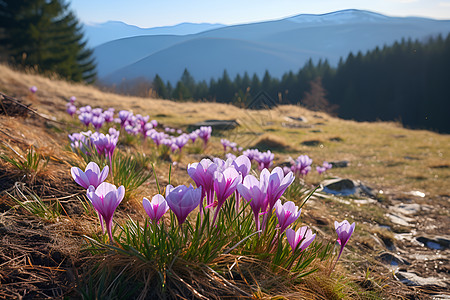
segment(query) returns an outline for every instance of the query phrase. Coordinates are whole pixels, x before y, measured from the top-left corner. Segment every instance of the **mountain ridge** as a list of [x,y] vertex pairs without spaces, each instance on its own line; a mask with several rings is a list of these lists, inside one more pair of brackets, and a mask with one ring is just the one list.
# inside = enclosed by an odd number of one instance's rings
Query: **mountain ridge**
[[[139,77],[151,80],[156,74],[173,83],[177,81],[186,67],[197,80],[208,80],[219,77],[226,68],[231,77],[246,71],[250,74],[255,73],[260,76],[267,70],[274,76],[278,77],[291,70],[295,71],[302,67],[310,58],[316,62],[320,59],[329,61],[331,65],[336,66],[340,58],[346,57],[350,52],[363,52],[399,41],[403,38],[422,39],[450,32],[450,21],[411,17],[390,17],[368,11],[354,10],[346,10],[320,15],[298,15],[278,20],[226,26],[188,35],[150,35],[112,41],[96,47],[93,52],[97,59],[100,80],[107,84],[113,84]],[[239,50],[243,51],[248,59],[237,64],[235,57],[239,57]],[[261,49],[255,49],[255,58],[249,54],[250,44],[258,44]],[[321,22],[314,23],[297,21],[305,16],[310,19],[315,18]],[[220,57],[211,51],[218,51],[217,42],[224,48]],[[211,56],[217,57],[215,61],[209,60]],[[229,44],[224,43],[220,38],[228,40]],[[263,57],[260,53],[267,53]],[[352,21],[341,21],[345,19]]]

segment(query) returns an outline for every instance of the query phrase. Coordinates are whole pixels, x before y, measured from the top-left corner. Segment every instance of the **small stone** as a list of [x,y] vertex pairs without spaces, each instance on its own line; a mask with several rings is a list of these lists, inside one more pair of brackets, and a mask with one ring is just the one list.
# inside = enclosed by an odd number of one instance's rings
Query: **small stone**
[[342,138],[338,137],[333,137],[328,139],[330,140],[328,141],[337,142],[341,142],[344,140]]
[[359,196],[365,195],[370,197],[374,197],[374,193],[372,189],[366,186],[359,181],[357,182],[349,179],[334,178],[334,179],[325,180],[321,184],[323,191],[330,194],[344,196],[348,196],[352,195]]
[[416,240],[425,245],[426,247],[437,250],[442,250],[449,249],[450,247],[450,237],[444,236],[433,236],[435,237],[427,236],[418,236],[420,237],[416,237]]
[[235,120],[204,120],[206,121],[199,122],[188,126],[188,131],[191,131],[201,127],[202,126],[211,126],[213,130],[231,130],[239,126],[239,123]]
[[303,122],[307,122],[307,119],[304,117],[297,117],[289,116],[285,118],[289,121],[293,120],[294,121]]
[[390,207],[389,208],[389,209],[395,212],[406,215],[412,215],[416,214],[421,211],[421,207],[420,205],[415,203],[409,204],[404,204],[403,203]]
[[400,271],[395,274],[395,275],[399,281],[409,286],[435,286],[444,287],[444,288],[448,286],[446,283],[439,278],[433,277],[426,277],[428,278],[421,277],[414,273],[410,272],[404,272]]
[[389,213],[385,215],[390,219],[390,221],[393,223],[399,225],[409,227],[411,227],[414,226],[409,223],[415,221],[415,219],[404,216],[400,214],[395,214]]
[[345,160],[341,161],[331,162],[330,163],[333,167],[334,168],[343,168],[348,167],[349,162]]
[[410,265],[410,263],[405,259],[398,255],[389,252],[385,252],[376,257],[378,258],[377,259],[383,262],[392,266],[406,265]]

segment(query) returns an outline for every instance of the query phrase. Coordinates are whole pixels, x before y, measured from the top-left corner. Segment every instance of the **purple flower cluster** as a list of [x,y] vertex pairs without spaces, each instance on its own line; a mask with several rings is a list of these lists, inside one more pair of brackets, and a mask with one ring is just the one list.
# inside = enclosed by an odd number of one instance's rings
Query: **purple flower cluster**
[[119,136],[119,132],[113,128],[110,128],[108,134],[105,134],[97,132],[92,133],[91,131],[84,132],[78,133],[74,133],[68,136],[71,142],[70,145],[73,151],[80,151],[85,154],[89,154],[95,149],[99,155],[103,155],[111,159],[112,156],[117,144]]
[[78,115],[78,119],[87,127],[92,124],[96,131],[99,131],[105,123],[110,123],[114,121],[114,108],[110,108],[104,112],[101,108],[92,109],[92,107],[88,105],[83,107],[81,107],[77,111],[74,102],[76,98],[71,96],[70,101],[66,106],[66,110],[72,117],[76,112]]
[[291,171],[297,176],[301,177],[305,176],[309,173],[311,169],[312,159],[310,158],[306,155],[301,155],[295,160],[291,160],[291,165],[290,169],[287,167],[284,168],[285,173]]
[[231,151],[236,152],[240,152],[244,149],[242,147],[238,147],[237,143],[233,142],[228,141],[230,140],[225,139],[221,139],[221,143],[224,148],[224,152],[225,154],[227,152],[227,148],[230,148]]
[[320,175],[327,171],[328,170],[332,168],[332,165],[329,163],[325,161],[324,161],[322,166],[317,166],[316,169],[319,174]]
[[248,149],[244,151],[243,150],[243,155],[247,156],[250,160],[250,161],[254,161],[255,160],[259,157],[260,153],[258,149]]
[[271,167],[273,164],[274,154],[269,150],[265,151],[267,152],[260,152],[259,155],[254,158],[258,165],[259,170],[267,169]]

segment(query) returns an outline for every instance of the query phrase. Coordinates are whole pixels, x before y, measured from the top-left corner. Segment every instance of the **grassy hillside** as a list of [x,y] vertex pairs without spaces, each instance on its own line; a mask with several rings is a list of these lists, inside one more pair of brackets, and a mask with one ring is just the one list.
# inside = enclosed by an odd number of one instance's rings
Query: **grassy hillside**
[[[306,153],[313,159],[313,169],[324,161],[348,161],[348,168],[332,168],[327,175],[358,180],[375,190],[375,202],[357,202],[358,198],[339,198],[319,193],[308,202],[302,213],[302,222],[310,225],[326,239],[333,238],[333,221],[346,218],[357,223],[357,230],[349,243],[336,273],[331,277],[326,276],[326,263],[318,266],[319,272],[298,284],[276,285],[258,272],[250,273],[256,283],[243,284],[236,280],[235,285],[256,297],[262,298],[281,294],[290,299],[299,297],[307,299],[315,297],[319,299],[386,297],[428,297],[426,292],[402,284],[394,278],[388,268],[374,258],[386,248],[377,241],[390,241],[402,249],[407,249],[403,242],[394,240],[394,234],[409,232],[411,228],[394,223],[387,215],[389,208],[402,201],[431,207],[427,216],[416,222],[414,229],[429,234],[449,235],[448,228],[449,215],[450,137],[426,131],[404,129],[395,123],[364,123],[342,120],[294,106],[281,106],[271,110],[251,111],[224,104],[208,103],[178,103],[160,99],[129,97],[101,92],[96,88],[14,71],[6,66],[0,65],[0,92],[21,100],[41,115],[30,113],[20,116],[0,115],[0,153],[8,157],[25,156],[30,145],[49,163],[26,177],[6,160],[0,160],[0,229],[9,246],[0,251],[0,265],[5,266],[0,272],[0,297],[10,297],[25,290],[42,299],[55,283],[66,287],[57,291],[62,294],[79,295],[80,281],[86,283],[80,287],[90,291],[83,275],[94,263],[78,245],[87,243],[84,235],[92,236],[99,233],[95,214],[83,211],[78,199],[83,193],[70,177],[70,166],[81,161],[68,148],[67,134],[84,130],[80,123],[66,114],[65,105],[71,96],[77,96],[77,105],[131,110],[137,114],[148,115],[163,125],[185,130],[189,124],[208,119],[236,120],[241,126],[232,131],[215,132],[204,153],[192,145],[181,157],[173,154],[171,159],[178,163],[173,169],[171,181],[173,185],[192,183],[186,173],[187,164],[200,160],[203,155],[224,157],[220,138],[227,138],[246,148],[257,147],[275,152],[275,166]],[[16,181],[25,181],[27,187],[44,199],[58,199],[63,205],[62,215],[44,221],[20,208],[10,195],[21,198]],[[120,151],[143,153],[153,161],[160,185],[165,186],[168,182],[169,162],[161,161],[155,153],[156,149],[151,143],[132,139],[120,139]],[[157,192],[156,181],[152,176],[118,212],[117,222],[124,222],[129,214],[143,220],[142,196],[149,198]],[[312,187],[325,178],[314,171],[305,178],[307,186]],[[448,270],[428,270],[426,275],[448,281]],[[440,261],[448,262],[448,250],[444,249]],[[39,87],[36,95],[29,92],[29,86]],[[233,259],[223,258],[225,264],[232,264]],[[292,118],[303,117],[302,123]],[[11,105],[3,99],[1,105]]]

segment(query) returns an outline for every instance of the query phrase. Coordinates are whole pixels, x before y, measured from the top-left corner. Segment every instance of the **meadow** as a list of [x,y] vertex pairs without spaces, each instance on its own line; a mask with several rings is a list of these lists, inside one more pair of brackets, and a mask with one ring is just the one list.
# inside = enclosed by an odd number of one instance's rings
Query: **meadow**
[[[269,110],[246,110],[222,103],[174,102],[160,99],[129,97],[104,92],[87,85],[68,83],[57,78],[47,78],[32,73],[20,73],[0,64],[0,90],[5,96],[1,97],[0,134],[0,231],[3,233],[3,248],[0,251],[0,297],[118,299],[126,297],[139,299],[170,298],[383,299],[384,298],[426,299],[432,295],[445,294],[448,287],[450,136],[423,130],[403,129],[398,123],[345,121],[320,112],[311,112],[299,106],[279,106]],[[307,236],[304,232],[293,248],[277,213],[275,199],[268,209],[254,207],[257,196],[246,197],[242,186],[247,186],[242,172],[223,177],[236,188],[221,200],[217,188],[215,198],[207,200],[203,208],[196,201],[188,212],[185,205],[178,212],[170,185],[182,193],[201,194],[200,185],[191,174],[192,165],[206,159],[223,172],[231,166],[226,163],[225,151],[238,158],[246,148],[272,152],[275,156],[265,172],[256,161],[246,172],[263,183],[263,173],[294,166],[298,156],[307,155],[313,160],[308,175],[291,168],[278,177],[282,183],[292,169],[296,176],[279,197],[284,204],[293,201],[292,214],[302,209],[292,226],[295,230],[307,226],[316,236],[308,247],[303,248]],[[108,155],[85,142],[88,152],[70,146],[69,134],[95,130],[92,125],[84,126],[76,114],[72,117],[66,111],[72,95],[77,109],[90,105],[93,108],[114,108],[116,117],[122,109],[157,121],[148,129],[156,129],[144,139],[141,132],[136,136],[118,123],[103,124],[98,131],[112,137],[114,134],[107,130],[112,126],[118,130],[117,145]],[[82,187],[73,180],[72,167],[79,167],[83,172],[90,161],[95,161],[101,169],[108,166],[109,172],[106,182],[125,187],[109,229],[99,225],[95,187]],[[155,144],[152,134],[174,130],[174,136],[188,135],[189,125],[209,119],[236,120],[241,126],[227,131],[214,130],[206,143],[201,137],[186,142],[183,150]],[[333,196],[324,192],[319,183],[333,177],[348,178],[370,187],[370,193],[355,196]],[[143,207],[144,196],[150,201],[157,193],[167,201],[170,208],[160,221]],[[357,224],[347,243],[342,249],[337,240],[335,221]],[[434,283],[409,284],[407,274],[413,273]],[[336,164],[321,175],[315,169],[326,161]],[[224,151],[224,139],[236,143],[236,149]],[[410,213],[404,212],[413,204],[416,209]],[[428,247],[428,240],[442,246]],[[241,197],[240,205],[236,205],[238,190]],[[338,162],[346,162],[346,167],[338,168]]]

